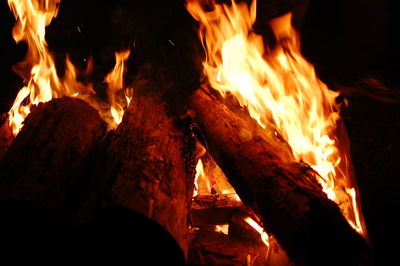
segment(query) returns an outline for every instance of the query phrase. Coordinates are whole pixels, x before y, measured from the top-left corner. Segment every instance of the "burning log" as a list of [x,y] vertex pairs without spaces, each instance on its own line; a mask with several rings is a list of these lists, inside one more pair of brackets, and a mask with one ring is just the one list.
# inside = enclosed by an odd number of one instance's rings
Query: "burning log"
[[12,142],[14,138],[11,127],[9,125],[8,115],[9,114],[5,113],[1,115],[0,116],[0,126],[1,124],[0,131],[0,160],[3,158]]
[[100,209],[115,206],[126,208],[139,213],[155,221],[162,226],[174,237],[186,256],[188,249],[189,212],[194,183],[194,146],[191,142],[190,134],[184,134],[172,119],[168,117],[163,105],[150,98],[134,98],[125,113],[122,122],[115,131],[110,133],[103,147],[105,155],[102,162],[95,165],[100,166],[95,178],[102,183],[95,185],[97,192],[92,193],[91,206],[100,204]]
[[54,99],[47,103],[41,103],[33,110],[24,123],[23,128],[12,143],[0,164],[0,200],[11,201],[26,201],[33,205],[38,205],[45,208],[56,209],[63,208],[72,186],[79,186],[83,181],[79,179],[79,173],[83,166],[85,159],[101,136],[105,133],[106,126],[99,116],[97,111],[82,100],[64,97],[59,99]]
[[365,240],[353,230],[341,213],[339,207],[332,201],[328,199],[315,177],[316,173],[307,165],[300,163],[296,163],[290,154],[290,149],[278,137],[264,133],[254,120],[236,110],[230,109],[214,96],[202,90],[197,90],[192,97],[192,107],[196,114],[197,121],[204,131],[209,145],[208,149],[224,172],[244,203],[251,208],[261,219],[267,231],[275,236],[293,262],[297,265],[358,265],[367,263],[368,247]]

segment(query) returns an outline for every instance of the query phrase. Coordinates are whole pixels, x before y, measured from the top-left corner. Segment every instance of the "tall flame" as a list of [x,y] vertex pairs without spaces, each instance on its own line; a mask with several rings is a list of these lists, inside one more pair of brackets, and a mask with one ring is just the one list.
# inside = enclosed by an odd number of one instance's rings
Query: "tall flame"
[[290,145],[294,156],[297,161],[304,161],[319,173],[319,181],[327,195],[338,204],[349,222],[358,232],[362,233],[363,229],[361,225],[359,211],[356,205],[356,196],[349,172],[341,166],[348,164],[346,155],[340,154],[338,140],[334,133],[339,116],[338,112],[339,106],[334,102],[339,93],[329,90],[325,84],[316,76],[313,66],[304,59],[300,52],[299,36],[291,26],[291,13],[270,22],[278,43],[272,51],[264,49],[262,37],[254,33],[251,28],[256,18],[256,0],[249,7],[246,3],[218,4],[212,1],[212,10],[206,9],[201,0],[188,0],[187,5],[187,10],[200,24],[199,34],[206,53],[206,59],[203,64],[205,73],[211,86],[225,96],[228,92],[236,97],[242,106],[246,106],[251,117],[257,121],[264,129],[277,131]]
[[[111,106],[110,111],[114,121],[117,125],[122,122],[122,118],[124,111],[124,107],[120,103],[124,101],[118,100],[118,94],[124,87],[124,75],[127,71],[125,63],[128,58],[130,54],[130,50],[124,50],[126,51],[117,52],[115,53],[116,63],[114,69],[106,76],[105,80],[108,84],[108,91],[107,91]],[[131,96],[126,93],[124,95],[127,105],[129,105],[131,98]]]
[[[49,101],[53,98],[65,96],[78,97],[83,99],[90,103],[94,108],[98,109],[101,116],[110,124],[110,129],[121,122],[123,111],[123,106],[129,105],[130,96],[121,100],[114,95],[123,87],[123,83],[122,79],[126,69],[124,62],[129,55],[129,50],[116,54],[116,66],[107,78],[109,85],[108,93],[110,99],[110,103],[102,103],[99,99],[92,97],[95,93],[91,84],[83,84],[77,80],[77,71],[68,57],[66,63],[66,69],[64,77],[60,79],[57,73],[54,59],[48,48],[45,38],[45,29],[57,15],[60,4],[60,0],[8,0],[8,4],[16,19],[16,23],[13,30],[13,36],[16,42],[24,41],[28,44],[28,49],[25,60],[16,66],[16,71],[24,80],[26,85],[19,91],[13,104],[9,112],[9,122],[13,132],[16,136],[20,130],[26,117],[30,112],[31,107],[39,103]],[[85,74],[88,75],[92,69],[90,60]],[[107,119],[110,112],[113,119]]]
[[[13,36],[16,42],[25,41],[28,45],[28,49],[25,61],[18,65],[18,73],[27,81],[27,85],[20,90],[10,111],[10,124],[14,133],[18,133],[22,126],[23,121],[30,111],[30,107],[41,102],[45,102],[50,100],[60,92],[51,88],[59,88],[60,83],[56,71],[54,61],[48,50],[45,38],[45,28],[58,13],[59,1],[46,1],[22,0],[8,0],[8,3],[17,20],[13,30]],[[28,104],[22,105],[27,100]]]

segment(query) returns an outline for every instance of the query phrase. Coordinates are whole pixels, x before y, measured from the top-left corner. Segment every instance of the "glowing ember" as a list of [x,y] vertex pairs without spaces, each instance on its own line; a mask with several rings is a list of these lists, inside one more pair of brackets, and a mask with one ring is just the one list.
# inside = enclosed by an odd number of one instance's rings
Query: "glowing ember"
[[216,225],[215,227],[215,231],[218,232],[222,233],[226,235],[228,235],[229,227],[229,225],[228,224],[224,224],[222,225]]
[[264,243],[265,245],[269,247],[270,245],[269,241],[269,237],[268,235],[260,225],[250,217],[246,217],[248,218],[245,218],[245,221],[257,231],[260,235],[261,239]]
[[[84,99],[91,104],[94,108],[98,109],[101,116],[110,124],[110,128],[121,122],[124,107],[128,105],[130,100],[128,96],[121,100],[116,97],[116,93],[122,89],[122,79],[125,72],[124,62],[129,55],[129,50],[116,55],[116,66],[113,72],[106,78],[110,85],[109,92],[110,104],[106,103],[102,103],[97,99],[92,96],[95,94],[91,84],[83,84],[76,79],[77,70],[67,57],[65,75],[61,80],[57,73],[55,63],[53,57],[50,52],[45,37],[45,29],[57,15],[60,3],[60,0],[8,0],[8,3],[17,21],[13,30],[13,36],[16,42],[24,41],[28,44],[28,49],[25,60],[17,65],[16,71],[24,80],[26,84],[19,92],[9,112],[9,123],[15,136],[20,130],[26,117],[30,112],[31,107],[41,102],[46,102],[52,99],[64,96],[77,97]],[[89,75],[92,68],[90,60],[85,74]],[[108,119],[110,111],[113,119]]]
[[347,154],[341,154],[338,140],[334,132],[339,117],[338,106],[335,101],[338,93],[329,90],[325,84],[317,78],[313,66],[304,59],[300,52],[299,36],[291,26],[291,13],[270,22],[278,43],[272,51],[265,50],[262,37],[254,33],[251,28],[256,18],[256,0],[249,7],[246,3],[218,4],[211,0],[212,10],[206,8],[201,0],[188,0],[187,9],[194,18],[200,22],[199,36],[206,51],[206,59],[203,64],[205,73],[211,86],[224,96],[228,93],[234,95],[242,106],[246,106],[251,116],[266,130],[270,132],[278,132],[289,144],[296,160],[305,162],[319,173],[318,180],[327,196],[336,202],[351,225],[361,234],[364,230],[361,225],[359,210],[355,204],[357,197],[348,168],[349,163]]

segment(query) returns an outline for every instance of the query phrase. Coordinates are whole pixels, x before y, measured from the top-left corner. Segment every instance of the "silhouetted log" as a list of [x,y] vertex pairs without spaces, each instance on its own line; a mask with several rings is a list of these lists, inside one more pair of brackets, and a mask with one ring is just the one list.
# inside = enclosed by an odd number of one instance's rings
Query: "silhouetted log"
[[162,225],[176,240],[186,256],[188,249],[189,213],[194,184],[194,141],[192,144],[190,134],[184,134],[172,119],[168,117],[163,104],[149,97],[134,98],[124,114],[123,121],[114,132],[110,132],[104,148],[105,158],[103,158],[104,166],[99,165],[99,176],[95,178],[104,183],[96,186],[99,193],[92,193],[92,202],[99,198],[100,209],[109,206],[120,206],[140,213]]
[[106,126],[95,109],[82,100],[64,97],[59,99],[54,99],[46,103],[41,103],[35,107],[25,121],[23,127],[12,143],[0,164],[0,200],[8,202],[16,201],[25,202],[45,208],[54,209],[64,208],[65,200],[71,188],[80,185],[83,181],[79,176],[87,155],[105,132]]
[[238,199],[236,194],[232,193],[230,194],[222,194],[202,195],[198,195],[193,198],[191,209],[191,226],[211,225],[228,224],[235,210],[243,207],[242,202]]
[[9,125],[8,115],[9,114],[5,113],[1,115],[0,116],[0,160],[3,158],[12,142],[14,138],[11,127]]
[[191,104],[198,122],[206,135],[209,150],[218,164],[224,172],[240,197],[242,201],[254,211],[262,221],[267,232],[273,234],[292,260],[297,265],[358,265],[367,263],[368,255],[368,246],[363,238],[353,230],[341,213],[339,208],[333,201],[329,200],[316,180],[314,171],[307,165],[298,163],[292,158],[286,145],[273,134],[263,133],[254,120],[247,117],[238,111],[230,109],[219,98],[201,90],[197,90],[192,97]]

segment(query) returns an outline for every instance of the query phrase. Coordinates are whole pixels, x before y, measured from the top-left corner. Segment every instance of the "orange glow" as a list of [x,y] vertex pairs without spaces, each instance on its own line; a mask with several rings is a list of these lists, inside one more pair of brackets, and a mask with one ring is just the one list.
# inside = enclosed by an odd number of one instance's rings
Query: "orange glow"
[[352,176],[344,165],[349,165],[348,156],[339,152],[339,142],[334,132],[339,117],[339,107],[335,101],[339,93],[331,91],[316,75],[313,66],[303,58],[300,52],[299,36],[291,25],[291,14],[287,14],[271,21],[271,25],[277,41],[276,47],[271,51],[264,46],[262,37],[254,33],[251,28],[256,18],[256,0],[249,6],[245,3],[217,4],[212,0],[212,10],[206,9],[201,0],[188,0],[186,6],[188,11],[200,24],[199,35],[206,53],[206,59],[203,64],[205,73],[211,86],[223,96],[230,94],[234,95],[242,106],[246,106],[251,117],[257,121],[259,125],[269,132],[277,132],[287,141],[291,148],[296,161],[305,162],[318,172],[317,178],[327,196],[338,204],[350,224],[361,234],[364,230],[361,225],[359,209],[355,203],[357,198],[353,184]]
[[111,106],[110,109],[111,114],[115,123],[114,127],[121,123],[124,112],[124,106],[120,103],[126,101],[126,105],[129,105],[130,99],[131,101],[131,96],[129,96],[125,93],[123,98],[121,99],[118,98],[118,94],[124,87],[123,81],[124,79],[124,75],[126,72],[126,68],[125,63],[128,58],[130,54],[130,50],[124,50],[126,51],[117,52],[115,53],[116,63],[114,69],[106,76],[105,80],[108,84],[108,89],[107,91]]
[[211,189],[210,182],[206,175],[205,174],[203,164],[201,159],[199,159],[197,164],[196,167],[195,184],[195,188],[193,196],[197,196],[199,194],[211,194]]
[[199,147],[200,158],[196,166],[195,185],[195,191],[193,196],[199,195],[216,194],[229,194],[229,197],[238,201],[240,201],[240,199],[237,195],[234,189],[230,184],[227,179],[227,178],[219,167],[215,162],[212,157],[208,154],[203,146]]
[[268,235],[260,225],[250,217],[246,217],[248,218],[245,218],[245,221],[257,231],[260,235],[261,239],[264,243],[265,245],[269,247],[270,245],[269,241],[269,237]]
[[[129,50],[117,55],[117,65],[113,72],[119,77],[110,76],[110,81],[109,94],[111,103],[103,103],[97,98],[93,97],[95,93],[92,84],[84,84],[76,80],[77,75],[77,71],[67,56],[66,62],[66,69],[64,77],[60,79],[57,73],[53,56],[50,52],[45,37],[45,29],[57,15],[60,3],[60,0],[8,0],[8,4],[16,19],[16,23],[13,29],[13,37],[16,42],[25,41],[29,47],[24,61],[18,64],[15,69],[17,73],[23,78],[26,85],[20,89],[12,106],[9,112],[9,118],[10,126],[15,136],[19,132],[23,125],[23,121],[30,112],[31,107],[39,103],[49,101],[53,98],[58,98],[64,96],[77,97],[85,100],[99,111],[100,115],[108,122],[111,128],[115,127],[121,120],[123,112],[122,106],[127,106],[130,100],[129,96],[120,100],[115,95],[122,87],[123,82],[122,77],[126,70],[123,62],[129,55]],[[90,74],[92,67],[92,63],[90,59],[85,74],[86,75]],[[108,119],[110,111],[113,119]]]
[[215,231],[217,232],[224,233],[222,234],[228,235],[229,231],[229,226],[228,224],[224,224],[222,225],[216,225],[215,227]]

